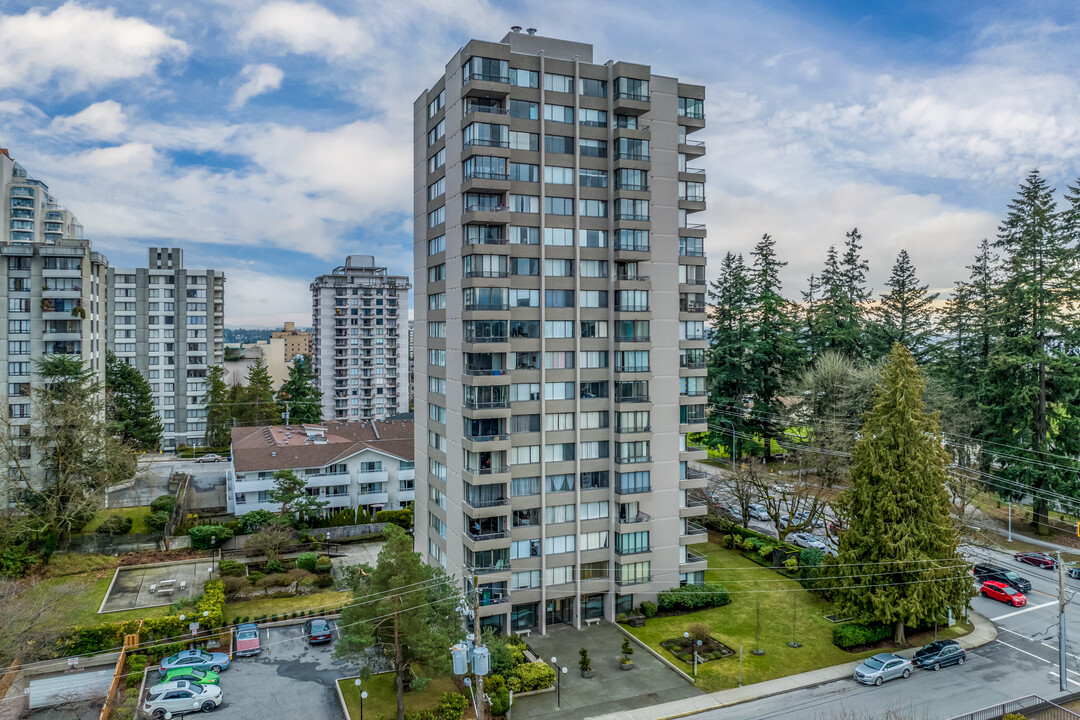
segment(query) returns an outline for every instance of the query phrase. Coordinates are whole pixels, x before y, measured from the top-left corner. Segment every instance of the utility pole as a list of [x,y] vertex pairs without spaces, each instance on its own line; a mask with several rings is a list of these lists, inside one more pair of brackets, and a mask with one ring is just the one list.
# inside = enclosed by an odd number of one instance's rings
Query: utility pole
[[1012,543],[1011,519],[1011,499],[1008,505],[1009,510],[1008,515],[1008,541]]
[[1066,605],[1064,575],[1064,567],[1061,560],[1060,550],[1057,554],[1058,584],[1059,596],[1058,600],[1059,608],[1059,687],[1061,691],[1067,691],[1066,631],[1065,610]]
[[[479,616],[480,600],[479,579],[478,575],[473,575],[473,590],[474,636],[474,645],[476,648],[483,647],[482,637]],[[481,675],[476,675],[476,692],[479,697],[478,712],[478,720],[485,720],[487,713],[484,701],[482,679]]]

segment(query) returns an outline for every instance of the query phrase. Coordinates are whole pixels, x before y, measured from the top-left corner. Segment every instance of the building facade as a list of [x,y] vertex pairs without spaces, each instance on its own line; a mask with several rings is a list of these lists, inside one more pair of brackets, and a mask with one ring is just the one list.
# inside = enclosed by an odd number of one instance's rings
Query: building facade
[[148,249],[148,264],[146,268],[109,269],[109,293],[108,330],[110,347],[117,357],[137,368],[150,384],[156,409],[163,423],[162,450],[173,450],[182,445],[204,445],[206,429],[206,374],[209,367],[222,364],[224,359],[224,273],[220,271],[185,269],[182,248],[152,248]]
[[415,415],[418,475],[416,543],[427,560],[480,585],[482,624],[504,631],[545,628],[626,611],[665,588],[703,581],[706,561],[685,546],[702,539],[703,528],[691,519],[706,511],[686,496],[706,480],[687,464],[705,455],[689,436],[705,430],[705,228],[691,219],[705,207],[703,170],[692,165],[706,150],[692,135],[704,126],[704,88],[654,74],[647,65],[624,62],[593,63],[591,45],[511,31],[498,43],[473,40],[450,59],[445,72],[414,104]]
[[260,360],[271,380],[274,391],[278,391],[288,379],[292,361],[285,361],[284,338],[273,336],[270,340],[247,343],[234,343],[226,344],[223,365],[223,379],[227,386],[237,385],[246,386],[248,373],[256,360]]
[[2,195],[8,216],[0,232],[0,244],[21,243],[56,243],[63,239],[80,239],[83,235],[83,228],[76,218],[50,194],[48,186],[41,181],[29,177],[27,171],[12,158],[7,148],[0,148],[0,180],[2,184]]
[[400,420],[388,422],[375,420],[346,423],[333,422],[322,425],[305,425],[233,428],[232,433],[231,465],[227,473],[228,512],[240,515],[259,509],[278,512],[281,505],[270,500],[269,493],[274,484],[273,475],[280,470],[290,470],[307,480],[308,492],[328,502],[326,511],[361,508],[372,516],[380,510],[396,510],[411,506],[414,499],[413,438],[413,422]]
[[310,356],[312,352],[312,331],[296,331],[294,322],[284,322],[284,330],[272,332],[271,339],[279,339],[283,340],[284,352],[283,361],[291,364],[297,356]]
[[411,286],[408,277],[388,275],[386,267],[376,267],[373,256],[349,255],[345,264],[311,282],[313,327],[312,340],[313,363],[322,395],[324,420],[355,421],[365,419],[382,419],[408,409],[407,377],[408,369],[405,326],[408,319],[408,291]]

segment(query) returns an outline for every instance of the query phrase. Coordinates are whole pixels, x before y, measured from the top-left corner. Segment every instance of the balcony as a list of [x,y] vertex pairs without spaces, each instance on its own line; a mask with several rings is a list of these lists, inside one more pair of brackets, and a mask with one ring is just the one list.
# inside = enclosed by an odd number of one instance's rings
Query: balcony
[[473,303],[469,304],[465,304],[462,309],[467,312],[481,311],[508,311],[510,308],[509,303]]
[[687,536],[707,534],[708,530],[702,525],[687,520],[685,524],[686,526],[683,535]]
[[633,525],[650,522],[652,519],[650,515],[639,511],[636,515],[623,517],[623,516],[616,518],[616,524],[621,525]]
[[618,221],[646,222],[650,221],[650,215],[642,215],[627,213],[619,213],[621,214],[616,214],[614,219]]
[[[480,113],[500,115],[508,114],[509,110],[498,105],[488,105],[473,103],[467,103],[464,112],[465,116],[475,113]],[[506,82],[510,81],[507,78]]]
[[648,191],[649,188],[648,184],[626,183],[616,182],[616,191]]
[[650,308],[648,304],[616,304],[613,309],[618,312],[649,312]]
[[474,72],[470,72],[463,77],[463,85],[468,85],[477,81],[486,82],[509,84],[510,80],[509,76],[482,73]]
[[703,397],[707,395],[708,391],[704,389],[700,389],[698,390],[688,390],[685,392],[680,393],[680,397]]
[[650,162],[650,154],[622,152],[615,152],[615,160],[628,160],[644,162]]
[[467,400],[463,403],[465,408],[477,410],[484,409],[502,409],[509,408],[510,403],[508,399],[497,399],[495,400],[485,401]]
[[706,312],[707,304],[703,302],[680,300],[679,308],[680,312],[698,313],[702,313]]
[[487,500],[470,499],[469,497],[465,497],[465,503],[470,507],[478,509],[495,507],[508,505],[510,501],[508,498],[502,498]]
[[633,456],[617,457],[614,461],[618,464],[638,464],[651,462],[651,455],[646,455],[642,456]]
[[[628,366],[620,365],[616,365],[615,370],[616,373],[645,373],[650,372],[650,367],[647,365],[634,365]],[[648,400],[646,396],[646,403]]]
[[651,432],[651,425],[648,424],[644,425],[622,426],[617,426],[615,430],[616,434],[641,433]]
[[462,341],[465,343],[504,343],[508,342],[508,337],[505,335],[499,335],[497,336],[477,336],[467,337]]
[[505,441],[509,440],[509,434],[493,434],[491,435],[464,435],[463,438],[468,441],[475,443]]
[[701,553],[695,551],[687,547],[686,552],[686,560],[682,564],[686,564],[707,563],[707,556]]
[[649,574],[644,576],[636,576],[632,578],[616,578],[615,582],[619,587],[627,586],[650,583],[652,578]]
[[478,368],[465,368],[463,372],[468,376],[495,376],[508,375],[511,371],[508,369],[492,369],[488,368],[484,369]]
[[623,548],[615,547],[615,554],[621,556],[641,554],[648,553],[652,550],[651,546],[646,546],[642,547],[637,547]]
[[650,335],[634,335],[630,336],[622,335],[618,335],[614,338],[616,342],[624,343],[643,342],[650,342],[651,338]]
[[615,396],[615,403],[650,403],[650,395],[645,395]]
[[646,282],[650,281],[650,275],[640,275],[636,274],[632,275],[626,274],[619,274],[615,276],[616,281],[642,282]]
[[476,532],[467,529],[464,534],[471,540],[475,542],[480,542],[496,540],[510,537],[510,531],[508,530],[485,532],[484,531]]
[[704,231],[707,227],[703,224],[687,224],[683,228],[679,228],[683,230],[698,231]]
[[387,492],[374,492],[372,493],[361,493],[357,499],[358,504],[363,505],[376,505],[380,504],[384,505],[388,503],[389,499]]
[[685,472],[685,477],[680,479],[692,480],[697,479],[704,479],[709,477],[708,473],[699,469],[687,468]]
[[680,361],[680,368],[694,370],[706,369],[706,364],[704,360],[700,361]]
[[476,477],[492,475],[496,474],[509,473],[510,469],[508,465],[493,465],[485,468],[479,468],[467,466],[464,466],[464,472]]
[[616,494],[622,495],[641,494],[651,492],[651,485],[634,485],[622,486],[616,485],[615,490]]
[[465,567],[469,574],[476,575],[480,575],[503,572],[510,573],[510,564],[508,560],[499,560],[493,565],[484,565],[466,564]]
[[615,252],[650,252],[650,245],[647,243],[626,243],[616,240],[613,245]]

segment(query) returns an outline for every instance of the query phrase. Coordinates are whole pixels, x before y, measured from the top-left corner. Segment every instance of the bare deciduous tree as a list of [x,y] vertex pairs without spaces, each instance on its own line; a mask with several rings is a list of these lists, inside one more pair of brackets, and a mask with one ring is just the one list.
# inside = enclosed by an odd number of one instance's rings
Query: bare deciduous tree
[[6,666],[17,657],[24,663],[49,658],[55,642],[59,636],[60,616],[68,598],[79,593],[78,586],[63,584],[40,586],[30,593],[22,583],[0,577],[0,605],[4,610],[4,620],[0,624],[0,658]]
[[764,473],[754,464],[749,464],[742,467],[737,473],[742,475],[746,484],[753,488],[756,501],[763,506],[776,530],[778,539],[782,540],[792,532],[811,531],[815,519],[823,518],[827,500],[820,486],[798,481],[785,481],[785,477]]

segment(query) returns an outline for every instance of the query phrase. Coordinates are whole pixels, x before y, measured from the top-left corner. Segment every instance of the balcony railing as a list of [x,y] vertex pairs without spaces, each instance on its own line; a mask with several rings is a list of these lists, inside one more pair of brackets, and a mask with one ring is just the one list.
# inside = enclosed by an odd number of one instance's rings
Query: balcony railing
[[464,174],[463,180],[476,179],[508,180],[510,176],[506,173],[500,173],[480,171],[472,171]]
[[649,215],[643,215],[628,213],[615,214],[615,220],[622,221],[647,222],[651,219]]
[[679,394],[684,397],[699,397],[707,395],[707,390],[703,389],[698,390],[688,390]]
[[473,499],[466,497],[464,502],[470,507],[479,509],[493,507],[509,505],[509,498],[501,498],[486,500]]
[[705,361],[690,361],[680,362],[680,367],[686,369],[705,369],[706,365]]
[[694,194],[688,194],[684,196],[680,196],[679,200],[691,202],[705,202],[706,198],[704,193],[696,193]]
[[632,365],[628,366],[622,365],[616,365],[615,372],[620,373],[635,373],[650,372],[650,367],[647,365]]
[[646,394],[646,395],[616,396],[614,401],[617,403],[646,403],[650,402],[650,396]]
[[509,303],[474,303],[472,304],[465,304],[462,309],[465,311],[506,311],[510,309]]
[[613,310],[620,312],[649,312],[649,304],[616,304]]
[[638,524],[652,521],[651,515],[641,512],[640,512],[633,516],[618,517],[616,521],[619,524]]
[[684,139],[681,144],[687,145],[695,147],[704,147],[706,143],[703,141],[699,141]]
[[509,83],[511,77],[499,75],[473,72],[464,76],[463,81],[463,85],[467,85],[472,81],[481,81],[503,83]]
[[616,160],[631,160],[647,162],[650,161],[650,155],[641,153],[618,152],[614,155]]
[[480,368],[465,368],[464,374],[470,376],[499,376],[510,373],[509,369],[494,369],[488,368],[484,369]]
[[616,190],[643,191],[648,191],[650,187],[646,184],[624,183],[616,183]]
[[643,102],[649,102],[649,94],[635,93],[619,91],[616,91],[615,99],[625,99]]
[[686,563],[688,564],[692,563],[707,562],[707,556],[703,554],[687,548],[686,553]]
[[479,542],[507,538],[510,536],[509,530],[490,532],[481,532],[477,533],[470,530],[466,530],[466,534],[471,540]]
[[464,401],[464,406],[469,409],[488,409],[509,408],[509,399],[499,399],[497,400],[484,401],[468,400]]
[[703,224],[687,224],[681,229],[698,230],[706,230],[706,226]]
[[484,270],[472,270],[464,273],[464,278],[505,278],[509,277],[508,271]]
[[467,440],[474,442],[488,442],[509,440],[509,434],[475,435],[466,435],[463,436]]
[[510,565],[508,560],[504,561],[499,561],[494,565],[479,565],[467,564],[466,567],[469,573],[475,575],[489,574],[493,573],[510,571]]
[[463,143],[463,147],[477,146],[488,147],[494,147],[509,148],[509,140],[501,140],[486,138],[469,138]]
[[636,576],[632,578],[616,578],[615,583],[620,586],[627,586],[647,583],[651,582],[651,575],[646,575],[642,576]]
[[616,547],[614,552],[618,555],[630,555],[641,554],[651,552],[651,546],[646,546],[642,547],[621,548]]
[[622,486],[616,485],[615,490],[616,494],[639,494],[651,492],[651,485],[640,485]]
[[707,304],[703,302],[680,301],[680,312],[692,312],[696,313],[701,312],[705,312],[707,308]]
[[642,425],[620,426],[616,426],[615,432],[618,434],[634,433],[651,432],[651,425],[647,424]]
[[698,535],[707,533],[707,528],[697,523],[687,521],[686,526],[685,535]]
[[468,115],[474,113],[505,114],[509,113],[508,109],[497,106],[491,106],[479,104],[467,104],[465,110],[464,115]]
[[498,336],[478,336],[468,337],[464,339],[464,343],[501,343],[509,341],[506,335],[500,335]]
[[638,275],[618,274],[616,276],[616,280],[623,281],[642,281],[642,282],[650,280],[650,276],[646,275]]
[[703,479],[709,477],[708,473],[699,469],[687,468],[685,472],[685,477],[681,479]]
[[491,605],[507,603],[511,600],[509,594],[498,593],[486,596],[481,592],[480,601],[481,607],[491,606]]
[[614,250],[617,251],[642,252],[650,252],[650,245],[647,243],[621,243],[617,241],[614,244]]
[[684,167],[681,172],[692,174],[705,174],[706,170],[704,168],[688,167]]
[[493,465],[485,468],[477,468],[466,466],[464,467],[465,471],[471,475],[478,476],[505,473],[511,471],[508,465]]
[[509,212],[509,207],[505,205],[472,204],[464,208],[464,212]]
[[704,451],[707,449],[706,445],[698,444],[687,443],[685,447],[681,452],[695,452]]
[[703,111],[691,110],[687,110],[679,114],[680,117],[685,117],[691,119],[704,119],[705,115]]
[[650,342],[650,335],[635,335],[631,336],[619,335],[615,337],[615,342]]
[[680,249],[680,255],[686,257],[706,257],[706,252],[703,250],[689,249]]

